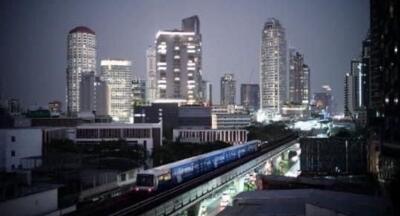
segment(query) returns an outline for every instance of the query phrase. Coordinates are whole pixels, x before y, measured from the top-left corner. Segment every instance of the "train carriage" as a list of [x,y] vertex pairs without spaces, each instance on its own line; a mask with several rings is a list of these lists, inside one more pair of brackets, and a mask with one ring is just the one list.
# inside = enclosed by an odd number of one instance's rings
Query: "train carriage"
[[137,174],[137,181],[135,189],[138,191],[143,190],[151,192],[156,191],[160,191],[171,188],[177,185],[227,164],[228,163],[243,157],[259,150],[261,141],[255,140],[247,143],[226,148],[178,161],[143,171]]

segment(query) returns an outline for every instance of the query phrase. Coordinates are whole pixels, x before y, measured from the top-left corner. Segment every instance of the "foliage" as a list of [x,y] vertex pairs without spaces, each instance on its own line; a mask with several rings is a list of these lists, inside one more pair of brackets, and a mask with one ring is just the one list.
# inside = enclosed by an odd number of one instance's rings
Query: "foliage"
[[249,131],[248,138],[248,140],[258,139],[264,141],[272,141],[280,138],[292,132],[291,130],[287,128],[285,124],[281,123],[276,123],[267,125],[251,126],[246,129]]

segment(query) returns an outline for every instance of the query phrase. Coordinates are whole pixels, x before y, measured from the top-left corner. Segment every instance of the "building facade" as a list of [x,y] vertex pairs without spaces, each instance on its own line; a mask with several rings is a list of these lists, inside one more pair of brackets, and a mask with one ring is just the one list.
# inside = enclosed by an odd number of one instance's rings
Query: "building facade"
[[287,50],[285,35],[285,30],[277,19],[271,18],[265,23],[262,35],[261,59],[260,70],[260,106],[261,110],[272,113],[279,113],[281,108],[282,104],[286,102],[287,78],[286,60]]
[[133,124],[117,123],[94,123],[90,124],[83,124],[78,126],[70,132],[70,137],[75,143],[82,144],[99,144],[104,141],[112,141],[125,140],[129,144],[138,144],[142,145],[150,152],[152,152],[153,148],[162,145],[162,128],[160,123],[155,123],[151,124],[147,123],[137,123]]
[[259,85],[257,84],[241,84],[241,85],[240,91],[241,105],[245,107],[250,111],[256,111],[259,109],[260,93]]
[[371,141],[377,143],[380,150],[379,169],[379,176],[381,181],[390,181],[394,176],[394,172],[400,165],[400,123],[399,103],[400,91],[400,57],[399,59],[400,51],[400,5],[399,1],[393,0],[382,1],[376,0],[370,0],[370,46],[369,89],[368,126],[375,132],[371,134]]
[[216,113],[212,114],[212,129],[225,129],[244,128],[250,126],[251,122],[251,117],[249,114],[231,113]]
[[83,74],[96,71],[96,37],[95,32],[87,27],[82,26],[78,26],[70,31],[68,35],[67,42],[67,93],[66,97],[67,103],[67,112],[71,115],[75,115],[79,112],[80,108],[80,85],[81,79]]
[[101,60],[101,75],[106,81],[109,87],[111,92],[110,101],[110,110],[109,114],[113,119],[115,121],[126,122],[130,122],[133,114],[132,101],[132,68],[131,61],[125,60],[108,60]]
[[202,66],[202,60],[201,39],[199,18],[196,16],[185,18],[182,22],[182,30],[173,30],[157,31],[155,46],[156,52],[156,86],[157,84],[156,95],[156,99],[180,99],[184,100],[189,104],[201,104],[203,101],[202,86],[202,76],[201,72]]
[[42,130],[35,128],[19,128],[17,129],[0,129],[0,170],[7,172],[13,172],[19,169],[29,169],[37,167],[41,165],[40,157],[42,156]]
[[288,102],[295,105],[302,105],[308,107],[310,100],[310,68],[304,62],[304,56],[295,49],[290,49],[289,52],[289,98]]
[[132,95],[133,105],[137,105],[146,103],[147,99],[146,101],[146,80],[145,80],[138,78],[134,78],[132,81]]
[[221,92],[220,97],[221,102],[219,103],[222,105],[235,105],[236,93],[236,81],[234,78],[234,74],[224,74],[220,81],[220,88]]
[[184,142],[195,143],[212,143],[218,141],[220,141],[234,145],[235,144],[241,144],[247,142],[247,137],[248,131],[243,129],[173,129],[173,142],[181,142],[186,143]]
[[110,90],[106,81],[101,78],[96,76],[94,72],[90,72],[82,75],[82,79],[80,85],[80,112],[89,112],[93,113],[97,115],[108,115],[110,111]]
[[147,49],[146,54],[146,71],[147,75],[146,88],[146,97],[147,101],[151,103],[152,102],[156,99],[157,99],[157,89],[156,70],[156,52],[155,48],[152,46]]

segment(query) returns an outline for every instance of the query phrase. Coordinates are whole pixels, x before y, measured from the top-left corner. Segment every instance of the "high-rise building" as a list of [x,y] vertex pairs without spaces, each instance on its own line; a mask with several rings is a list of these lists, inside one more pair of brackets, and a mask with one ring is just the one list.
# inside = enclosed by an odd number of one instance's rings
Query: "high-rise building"
[[166,99],[183,100],[190,104],[201,104],[204,99],[202,96],[202,81],[201,68],[202,56],[200,26],[198,16],[195,16],[184,19],[182,22],[182,30],[173,30],[157,31],[155,46],[156,52],[156,82],[157,80],[156,98],[165,100]]
[[219,103],[222,105],[233,105],[235,104],[236,92],[236,80],[234,80],[234,74],[224,74],[220,81],[220,88],[221,93],[220,98],[221,102]]
[[111,92],[110,103],[110,115],[114,121],[126,122],[130,122],[133,114],[131,91],[132,91],[132,68],[131,61],[125,60],[114,60],[111,59],[107,60],[101,60],[101,75],[107,82],[109,86]]
[[351,63],[351,72],[346,74],[345,79],[345,108],[344,106],[345,116],[346,116],[354,118],[360,110],[361,111],[364,107],[363,98],[363,88],[362,90],[363,84],[362,63],[358,60],[352,60]]
[[286,60],[287,51],[285,35],[285,30],[277,19],[273,18],[269,18],[265,24],[262,34],[261,60],[260,69],[260,107],[262,111],[276,114],[280,112],[282,104],[286,102],[287,79]]
[[82,26],[78,26],[70,31],[68,35],[67,42],[67,98],[66,96],[67,104],[67,110],[69,115],[75,115],[79,112],[80,104],[80,85],[81,79],[83,74],[96,71],[96,37],[95,32],[87,27]]
[[110,110],[109,105],[110,107],[110,91],[108,85],[106,81],[97,76],[96,76],[94,72],[89,72],[91,73],[86,73],[82,75],[80,86],[80,111],[78,112],[94,113],[97,115],[108,115]]
[[311,101],[311,84],[310,80],[311,72],[310,67],[306,64],[304,64],[303,67],[303,89],[302,100],[302,104],[305,105],[309,106]]
[[300,53],[294,49],[290,49],[289,52],[289,103],[296,105],[303,105],[308,106],[310,98],[310,70],[308,66],[304,64],[304,56]]
[[381,151],[379,157],[379,177],[388,183],[394,176],[394,172],[400,165],[400,123],[399,101],[400,93],[400,27],[400,2],[397,0],[388,0],[384,1],[378,0],[370,0],[370,50],[369,85],[369,105],[368,109],[369,113],[368,120],[369,127],[375,133],[370,133],[371,137],[372,143],[376,143]]
[[354,113],[354,103],[353,105],[354,100],[353,95],[354,97],[354,78],[352,74],[350,73],[346,73],[345,77],[344,90],[344,112],[345,116],[351,117]]
[[157,89],[156,70],[156,52],[155,48],[151,46],[147,49],[146,54],[146,70],[147,74],[146,93],[146,100],[150,102],[153,102],[157,97]]
[[211,82],[203,80],[202,82],[202,86],[203,90],[202,91],[204,100],[203,104],[206,106],[212,106],[212,86]]
[[251,111],[255,111],[259,109],[259,95],[260,91],[259,86],[258,84],[241,84],[240,93],[241,99],[241,105],[243,106],[247,109]]
[[370,54],[370,49],[371,43],[369,33],[367,37],[362,43],[362,51],[361,56],[362,70],[361,68],[362,76],[362,101],[364,106],[367,107],[369,106],[369,80]]
[[146,81],[137,77],[135,77],[132,81],[132,95],[133,105],[140,105],[145,103],[146,101]]

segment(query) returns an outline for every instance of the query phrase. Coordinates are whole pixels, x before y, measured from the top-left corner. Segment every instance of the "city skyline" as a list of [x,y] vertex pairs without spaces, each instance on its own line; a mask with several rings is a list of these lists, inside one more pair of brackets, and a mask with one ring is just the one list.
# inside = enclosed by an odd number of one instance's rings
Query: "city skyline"
[[[332,86],[338,109],[342,111],[343,97],[343,77],[348,70],[348,59],[359,57],[360,46],[359,41],[365,38],[368,28],[368,1],[353,1],[349,3],[344,1],[324,3],[317,2],[309,7],[306,2],[292,3],[288,1],[276,2],[263,1],[241,2],[232,5],[227,2],[206,3],[176,1],[166,7],[165,3],[155,1],[149,2],[119,2],[118,7],[109,2],[96,2],[98,9],[107,8],[113,11],[125,8],[112,19],[107,15],[103,18],[89,6],[95,2],[89,1],[79,2],[61,2],[32,4],[28,2],[7,2],[3,2],[1,25],[11,30],[6,32],[2,41],[5,52],[0,55],[8,63],[1,66],[2,71],[1,86],[2,96],[20,98],[25,107],[34,104],[43,106],[53,100],[62,100],[65,109],[65,95],[66,35],[69,30],[80,25],[88,26],[96,32],[98,49],[97,54],[97,61],[106,58],[121,58],[133,61],[133,76],[146,77],[146,48],[153,43],[155,34],[159,30],[171,28],[179,28],[179,20],[197,14],[202,22],[203,47],[203,75],[205,80],[210,80],[215,87],[213,95],[214,102],[219,101],[219,91],[218,78],[227,72],[234,73],[239,85],[243,83],[258,83],[259,65],[259,54],[263,24],[270,17],[277,17],[285,28],[289,48],[294,47],[303,53],[313,71],[311,78],[311,92],[319,90],[321,85],[326,84]],[[228,6],[236,14],[222,13],[217,9]],[[48,11],[47,15],[38,15],[43,10]],[[338,9],[342,16],[334,18]],[[331,40],[336,40],[335,47],[330,44]],[[8,26],[19,26],[14,30]],[[232,55],[222,55],[225,53],[235,53]],[[29,40],[23,35],[30,35]],[[36,82],[26,82],[29,80],[36,80]],[[47,35],[44,41],[44,31]],[[320,50],[327,51],[320,54]]]

